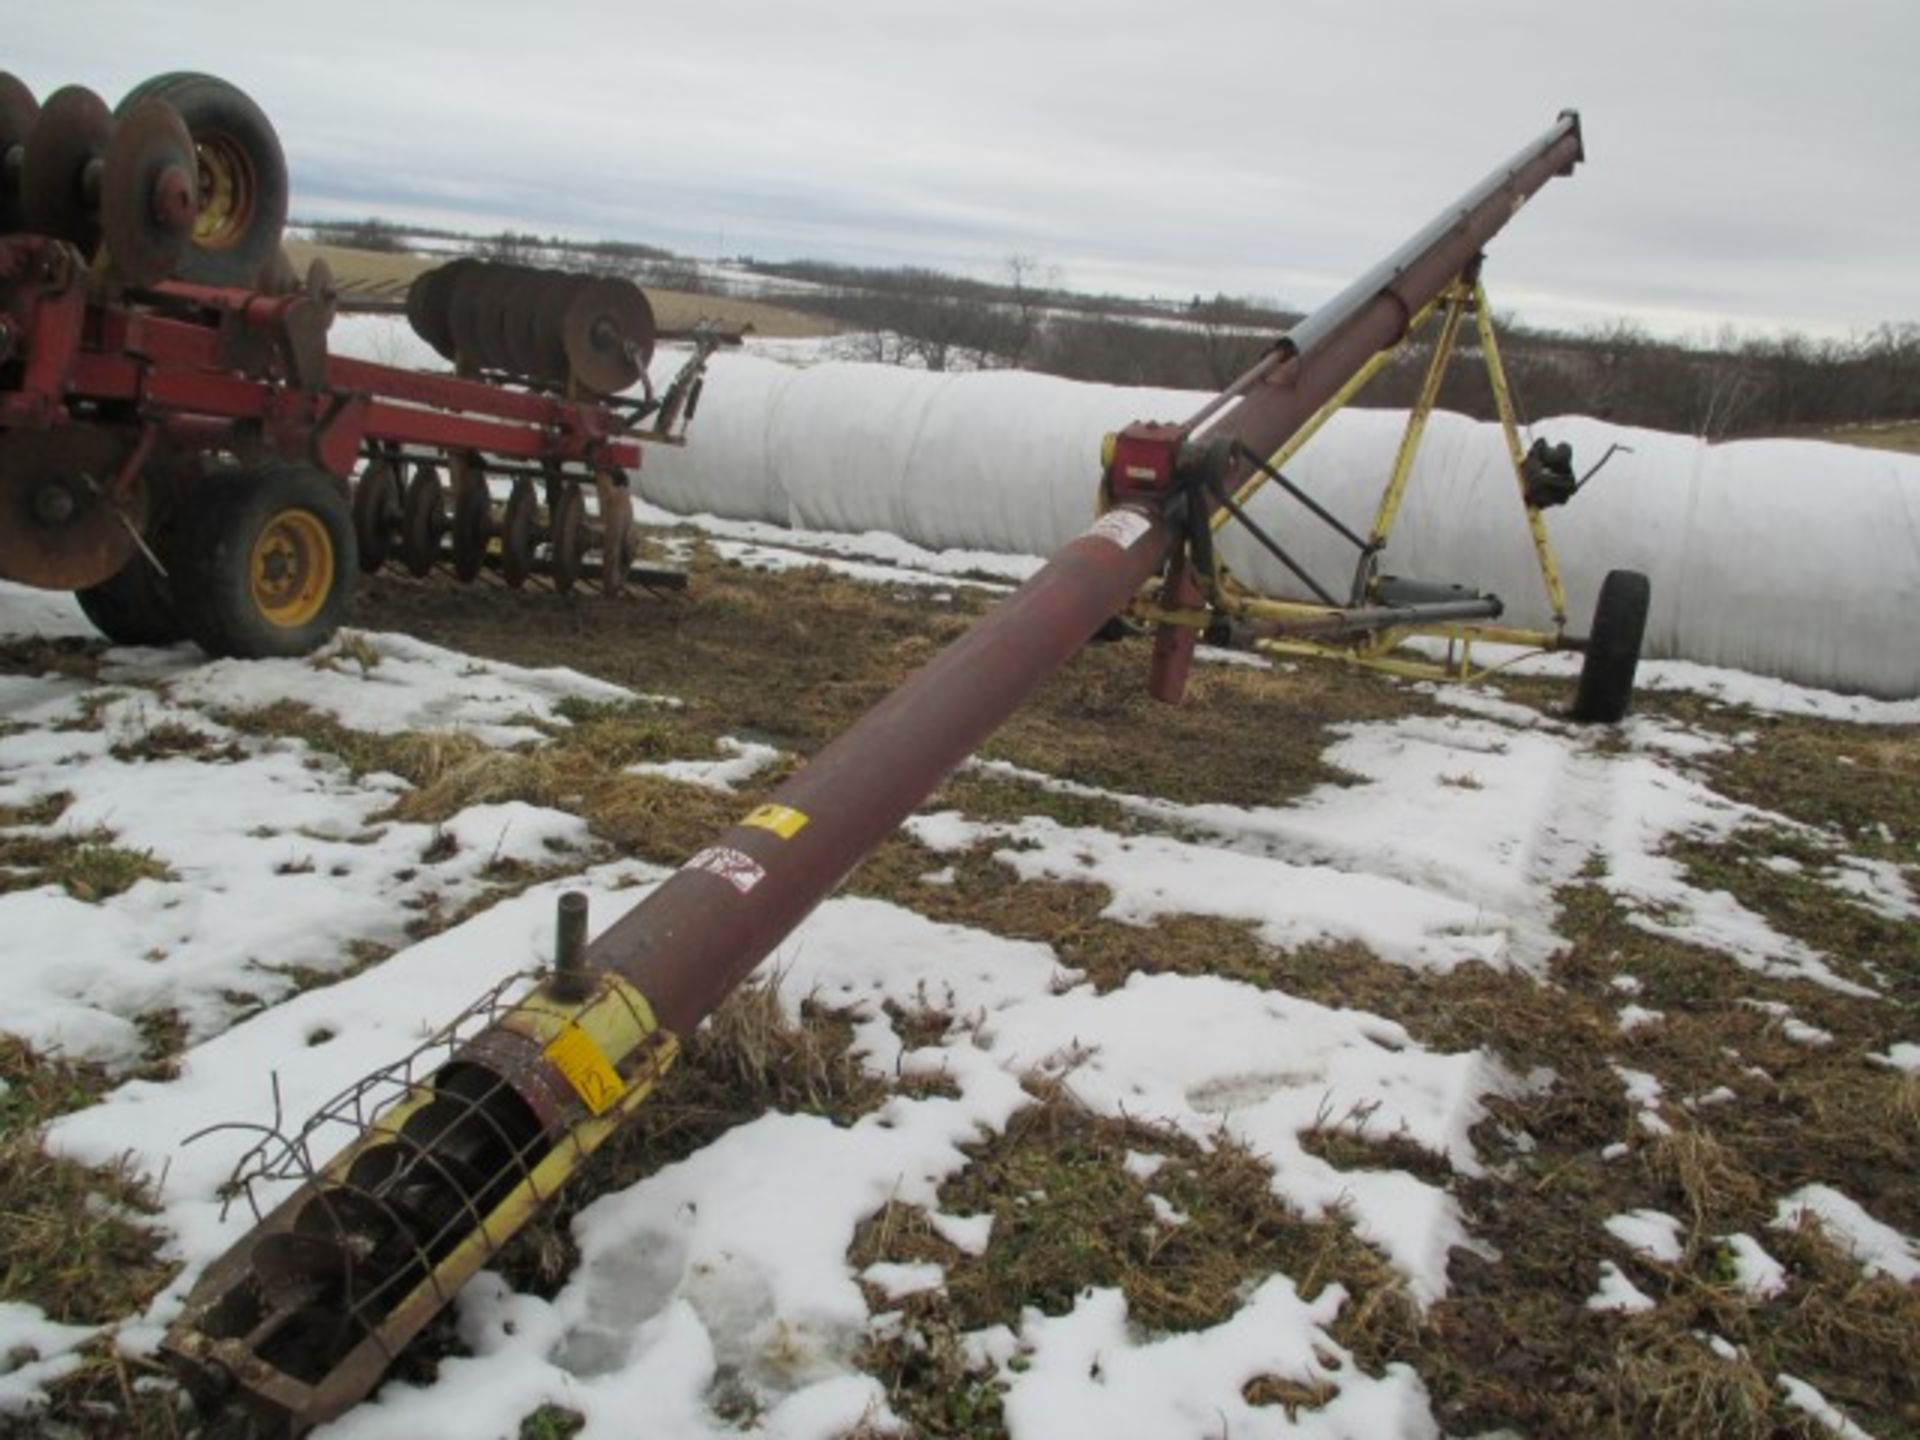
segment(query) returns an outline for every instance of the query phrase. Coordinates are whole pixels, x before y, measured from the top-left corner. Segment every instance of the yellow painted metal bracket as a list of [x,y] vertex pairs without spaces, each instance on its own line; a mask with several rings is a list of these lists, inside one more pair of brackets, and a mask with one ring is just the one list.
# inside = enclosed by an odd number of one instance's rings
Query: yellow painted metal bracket
[[1524,473],[1525,459],[1520,440],[1513,402],[1484,288],[1476,282],[1473,293],[1477,332],[1488,373],[1497,412],[1521,495],[1556,630],[1564,628],[1568,620],[1564,588],[1557,560],[1540,508],[1527,502]]
[[[1553,630],[1535,630],[1477,622],[1440,622],[1339,634],[1342,611],[1325,605],[1276,599],[1247,590],[1215,559],[1213,574],[1198,576],[1208,608],[1167,606],[1157,583],[1144,589],[1130,608],[1129,617],[1144,623],[1178,625],[1204,631],[1224,616],[1270,631],[1254,645],[1267,653],[1327,658],[1396,675],[1470,683],[1514,662],[1482,667],[1472,661],[1473,642],[1518,646],[1531,652],[1566,649],[1564,584],[1542,511],[1526,502],[1524,459],[1516,411],[1485,292],[1474,269],[1467,271],[1414,317],[1401,341],[1374,356],[1268,461],[1269,469],[1279,471],[1437,314],[1438,324],[1430,357],[1378,505],[1368,541],[1374,554],[1385,548],[1402,508],[1420,446],[1467,316],[1471,315],[1553,619]],[[1418,634],[1448,640],[1449,659],[1429,660],[1393,654],[1396,645]],[[1235,504],[1244,506],[1269,478],[1257,468],[1234,493]],[[1216,532],[1232,518],[1223,507],[1209,518]]]

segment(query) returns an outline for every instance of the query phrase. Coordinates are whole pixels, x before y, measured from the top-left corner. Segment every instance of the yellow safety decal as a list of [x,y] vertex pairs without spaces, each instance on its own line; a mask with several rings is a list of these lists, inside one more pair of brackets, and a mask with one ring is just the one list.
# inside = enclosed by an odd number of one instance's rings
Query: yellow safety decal
[[593,1037],[576,1023],[569,1022],[545,1048],[545,1053],[594,1115],[603,1114],[621,1098],[627,1087]]
[[799,810],[776,804],[763,804],[743,819],[741,824],[770,831],[783,839],[790,839],[809,823],[809,817]]

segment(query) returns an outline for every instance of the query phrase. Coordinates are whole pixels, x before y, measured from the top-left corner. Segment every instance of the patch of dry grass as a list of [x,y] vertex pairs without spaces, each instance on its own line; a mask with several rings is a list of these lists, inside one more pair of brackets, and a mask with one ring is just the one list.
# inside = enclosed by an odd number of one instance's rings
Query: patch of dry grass
[[178,878],[170,867],[147,850],[136,850],[114,845],[112,832],[97,828],[75,833],[0,833],[0,893],[57,884],[75,899],[93,903],[124,892],[142,880],[170,881]]
[[[1029,1081],[1036,1098],[1001,1134],[981,1142],[966,1169],[941,1187],[940,1207],[949,1213],[993,1214],[992,1243],[978,1256],[963,1254],[938,1234],[920,1208],[891,1202],[862,1224],[847,1258],[856,1271],[878,1261],[934,1260],[946,1269],[945,1289],[906,1297],[907,1322],[899,1336],[870,1343],[861,1362],[888,1386],[890,1401],[926,1435],[992,1435],[1000,1422],[999,1389],[991,1377],[968,1367],[962,1338],[967,1332],[991,1324],[1018,1325],[1025,1308],[1065,1314],[1089,1286],[1116,1287],[1127,1296],[1132,1321],[1150,1333],[1216,1326],[1238,1311],[1250,1287],[1275,1272],[1289,1275],[1308,1299],[1338,1281],[1350,1295],[1331,1332],[1369,1370],[1402,1348],[1419,1329],[1419,1318],[1395,1270],[1337,1218],[1308,1222],[1275,1197],[1268,1166],[1225,1134],[1206,1148],[1141,1123],[1096,1117],[1079,1106],[1058,1082]],[[1162,1154],[1166,1163],[1144,1184],[1123,1167],[1128,1150]],[[1317,1404],[1331,1397],[1296,1394],[1275,1376],[1260,1391],[1276,1403]],[[1181,1225],[1160,1224],[1147,1201],[1152,1192],[1186,1216]]]
[[27,637],[0,639],[0,673],[31,675],[55,674],[77,679],[93,680],[98,677],[100,657],[107,647],[106,641],[71,637]]

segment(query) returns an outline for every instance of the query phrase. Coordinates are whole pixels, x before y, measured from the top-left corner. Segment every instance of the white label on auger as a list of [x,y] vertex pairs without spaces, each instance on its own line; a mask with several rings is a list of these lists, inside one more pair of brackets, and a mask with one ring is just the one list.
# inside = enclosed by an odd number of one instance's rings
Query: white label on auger
[[1086,533],[1107,540],[1123,551],[1130,548],[1151,527],[1150,519],[1136,511],[1122,508],[1109,511],[1101,516]]
[[683,869],[706,871],[726,881],[743,895],[751,892],[765,876],[765,869],[749,856],[734,848],[717,846],[704,849],[686,862]]

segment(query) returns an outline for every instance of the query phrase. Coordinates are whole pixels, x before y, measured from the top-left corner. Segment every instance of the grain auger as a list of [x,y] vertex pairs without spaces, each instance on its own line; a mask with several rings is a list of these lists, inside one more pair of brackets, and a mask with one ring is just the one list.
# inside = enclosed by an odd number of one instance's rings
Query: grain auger
[[689,1034],[906,817],[1043,682],[1149,586],[1164,592],[1172,613],[1158,648],[1155,691],[1167,697],[1193,631],[1177,601],[1198,563],[1217,489],[1228,495],[1269,456],[1477,264],[1482,247],[1551,176],[1569,173],[1582,154],[1578,121],[1568,114],[1359,283],[1277,340],[1250,374],[1184,424],[1132,426],[1108,447],[1104,513],[1011,596],[811,760],[762,804],[692,857],[589,945],[583,895],[562,897],[553,966],[538,979],[491,992],[420,1049],[351,1087],[291,1133],[269,1135],[242,1160],[233,1188],[250,1196],[262,1181],[278,1202],[200,1278],[165,1343],[189,1386],[209,1406],[238,1402],[270,1429],[293,1433],[342,1413],[371,1390],[406,1345],[646,1100]]
[[144,82],[113,109],[87,88],[68,85],[39,104],[18,78],[0,73],[0,578],[75,592],[84,611],[111,640],[152,644],[190,638],[215,655],[302,654],[323,642],[345,616],[357,576],[396,558],[415,576],[445,568],[465,582],[487,575],[515,588],[535,577],[563,592],[593,574],[605,590],[683,585],[682,572],[637,564],[628,485],[646,443],[682,444],[718,333],[690,334],[689,356],[660,393],[646,374],[657,336],[650,304],[632,281],[458,261],[422,276],[416,324],[455,369],[431,374],[335,355],[328,345],[340,297],[323,261],[296,276],[282,243],[289,201],[286,162],[272,123],[246,94],[217,77],[179,72]]

